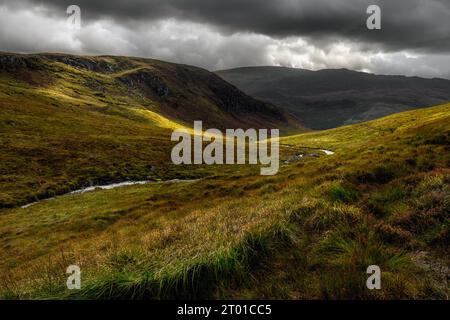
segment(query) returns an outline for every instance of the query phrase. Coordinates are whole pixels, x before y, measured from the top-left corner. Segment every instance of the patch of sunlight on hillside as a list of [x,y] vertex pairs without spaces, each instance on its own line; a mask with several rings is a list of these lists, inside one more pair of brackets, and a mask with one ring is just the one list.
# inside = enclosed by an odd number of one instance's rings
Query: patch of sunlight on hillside
[[[194,131],[193,127],[194,123],[192,123],[192,127],[184,125],[172,120],[165,117],[155,112],[151,111],[147,109],[134,109],[133,107],[130,111],[151,121],[155,126],[166,129],[174,130],[178,129],[181,130],[185,130],[188,134],[194,135]],[[215,134],[208,133],[206,130],[203,130],[202,133],[204,137],[217,138]],[[222,132],[224,136],[226,132]],[[226,140],[226,136],[222,137]]]
[[184,129],[188,131],[189,133],[193,134],[193,129],[169,119],[155,112],[145,109],[130,109],[130,111],[136,113],[136,114],[145,118],[152,122],[155,126],[162,128],[171,129],[171,130],[180,129]]
[[51,98],[56,99],[59,101],[63,101],[68,102],[74,104],[88,104],[95,105],[101,107],[103,107],[107,105],[105,103],[101,103],[97,100],[86,95],[81,98],[77,98],[70,96],[65,93],[61,91],[56,89],[43,88],[39,88],[33,90],[36,94]]

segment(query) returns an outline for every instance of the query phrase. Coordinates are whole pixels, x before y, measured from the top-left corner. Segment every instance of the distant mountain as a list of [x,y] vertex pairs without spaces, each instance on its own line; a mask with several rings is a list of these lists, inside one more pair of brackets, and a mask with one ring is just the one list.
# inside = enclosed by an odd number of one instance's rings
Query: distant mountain
[[270,102],[293,113],[306,126],[313,129],[324,129],[366,121],[394,113],[437,104],[450,101],[450,80],[440,79],[427,79],[416,77],[378,75],[342,69],[328,69],[317,71],[279,67],[245,67],[215,72],[221,77],[253,97]]

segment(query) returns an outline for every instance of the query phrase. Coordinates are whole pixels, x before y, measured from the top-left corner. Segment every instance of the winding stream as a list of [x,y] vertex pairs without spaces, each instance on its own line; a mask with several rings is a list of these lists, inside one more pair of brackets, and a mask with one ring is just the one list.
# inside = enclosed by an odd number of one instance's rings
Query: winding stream
[[[68,193],[61,195],[29,203],[20,207],[24,209],[34,205],[43,201],[49,201],[62,196],[77,194],[81,194],[97,190],[108,190],[117,188],[122,187],[136,185],[142,185],[150,183],[171,183],[190,182],[194,182],[200,179],[188,179],[184,180],[180,179],[171,179],[173,180],[160,181],[158,182],[146,180],[140,181],[127,181],[118,183],[114,183],[105,185],[101,185],[91,186],[72,191]],[[333,155],[335,152],[329,150],[323,149],[319,149],[327,155]],[[296,156],[298,158],[302,158],[304,157],[303,153]]]
[[150,183],[162,183],[167,184],[165,183],[195,182],[201,179],[184,179],[186,180],[178,179],[171,179],[173,180],[157,181],[159,182],[145,180],[143,181],[129,181],[104,185],[100,185],[92,186],[87,187],[72,191],[68,193],[61,195],[29,203],[20,207],[24,209],[39,203],[43,201],[49,201],[62,196],[77,194],[81,194],[97,190],[108,190],[126,186],[138,185],[142,185]]

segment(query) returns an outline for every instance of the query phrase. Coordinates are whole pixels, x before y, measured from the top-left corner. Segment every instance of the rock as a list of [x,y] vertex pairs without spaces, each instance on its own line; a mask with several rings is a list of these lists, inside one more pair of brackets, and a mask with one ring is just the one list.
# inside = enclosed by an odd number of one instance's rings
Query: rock
[[125,84],[130,87],[142,86],[151,89],[155,94],[161,98],[165,98],[169,96],[170,92],[169,88],[161,78],[150,70],[146,69],[141,70],[119,77],[118,79]]
[[115,71],[114,66],[103,60],[96,60],[89,58],[70,56],[49,55],[45,56],[51,60],[63,63],[71,66],[77,68],[86,69],[90,71],[107,73],[111,73]]
[[13,55],[9,55],[0,55],[0,70],[4,70],[6,71],[13,72],[22,69],[37,70],[42,68],[42,62],[40,62],[38,57],[31,56]]
[[304,154],[300,154],[293,156],[293,157],[288,160],[287,160],[283,163],[288,164],[289,164],[293,162],[296,162],[300,160],[304,157]]
[[309,154],[300,154],[296,155],[289,159],[284,162],[286,164],[288,164],[299,161],[306,157],[320,157],[320,154],[316,153],[313,153]]

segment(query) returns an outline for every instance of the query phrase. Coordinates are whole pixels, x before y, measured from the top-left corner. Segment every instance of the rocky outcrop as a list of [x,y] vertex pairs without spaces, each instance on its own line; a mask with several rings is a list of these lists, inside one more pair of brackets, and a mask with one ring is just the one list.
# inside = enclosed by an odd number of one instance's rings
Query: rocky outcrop
[[4,70],[12,72],[22,69],[33,70],[40,70],[48,67],[48,62],[59,62],[79,69],[83,69],[95,72],[104,73],[112,73],[118,71],[118,69],[126,69],[130,65],[122,66],[116,66],[110,63],[101,57],[99,58],[93,58],[77,56],[54,54],[46,54],[32,55],[34,54],[27,55],[2,53],[4,54],[0,54],[0,70]]
[[114,66],[102,59],[96,60],[89,58],[80,57],[64,55],[47,55],[46,58],[72,66],[72,67],[84,69],[91,71],[105,73],[111,73],[116,71]]
[[4,70],[10,72],[14,72],[23,69],[34,70],[38,70],[42,68],[42,64],[39,57],[32,56],[12,55],[4,54],[0,54],[0,70]]
[[141,87],[145,89],[149,89],[159,97],[161,98],[165,98],[169,96],[170,92],[169,88],[163,79],[148,69],[144,69],[129,73],[118,78],[118,80],[132,88]]

